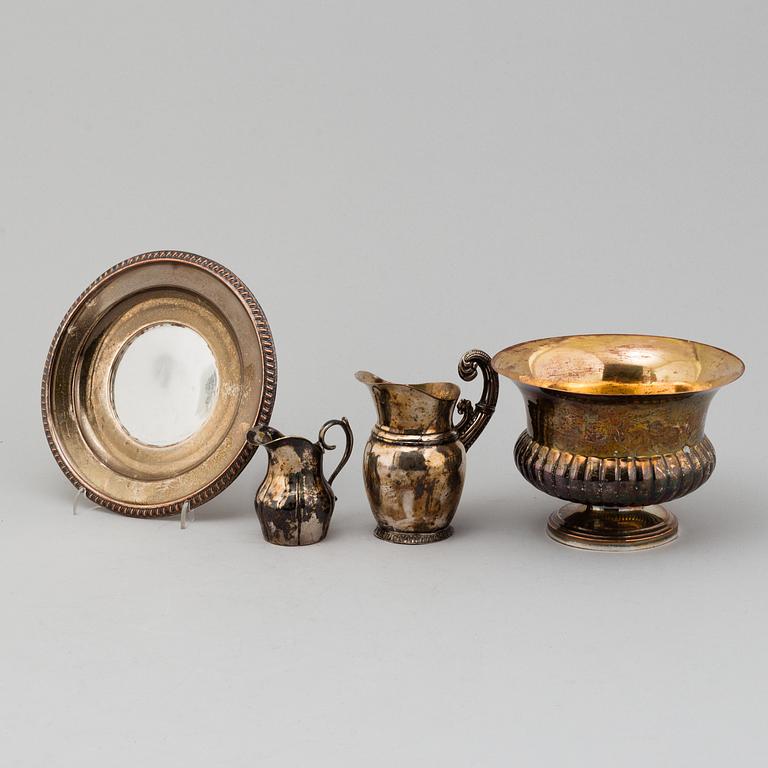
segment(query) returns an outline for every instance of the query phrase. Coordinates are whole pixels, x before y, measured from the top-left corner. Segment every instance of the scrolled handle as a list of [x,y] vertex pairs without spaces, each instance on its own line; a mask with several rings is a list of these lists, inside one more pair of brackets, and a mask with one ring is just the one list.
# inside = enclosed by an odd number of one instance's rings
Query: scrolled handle
[[346,442],[345,451],[338,465],[328,480],[328,484],[331,486],[335,478],[347,462],[351,454],[354,443],[353,434],[349,423],[346,416],[339,420],[335,419],[327,421],[321,428],[319,434],[319,444],[323,450],[334,450],[336,446],[326,442],[325,436],[329,428],[336,425],[341,426],[345,434]]
[[483,377],[483,392],[477,403],[473,406],[469,400],[463,399],[457,405],[457,409],[463,417],[455,427],[459,437],[467,451],[484,429],[494,412],[498,396],[499,387],[498,374],[492,369],[490,356],[481,350],[473,349],[464,354],[458,366],[458,372],[463,381],[470,381],[476,378],[479,369]]

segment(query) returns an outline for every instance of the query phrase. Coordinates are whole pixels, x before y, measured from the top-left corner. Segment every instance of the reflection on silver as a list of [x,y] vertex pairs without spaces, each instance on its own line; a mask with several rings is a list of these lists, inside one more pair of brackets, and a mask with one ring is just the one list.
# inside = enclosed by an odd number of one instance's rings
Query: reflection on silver
[[196,433],[211,415],[218,396],[219,378],[213,354],[203,338],[190,328],[171,324],[159,324],[152,326],[129,342],[116,364],[112,380],[112,401],[119,421],[129,436],[145,444],[155,446],[167,446],[183,441]]

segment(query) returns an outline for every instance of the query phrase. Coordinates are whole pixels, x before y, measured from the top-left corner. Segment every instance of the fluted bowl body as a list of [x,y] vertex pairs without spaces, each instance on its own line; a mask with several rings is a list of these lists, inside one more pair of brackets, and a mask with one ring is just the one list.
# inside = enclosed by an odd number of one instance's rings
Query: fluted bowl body
[[528,427],[520,436],[515,447],[515,463],[524,477],[543,492],[569,501],[610,507],[641,506],[665,502],[693,491],[708,479],[715,467],[715,450],[703,430],[711,393],[660,397],[587,397],[521,386],[529,415]]
[[620,335],[557,337],[518,345],[499,352],[492,361],[496,371],[513,379],[524,396],[528,426],[518,439],[514,451],[516,465],[525,478],[540,490],[567,501],[605,507],[628,507],[658,504],[691,493],[709,478],[715,466],[715,451],[704,430],[708,407],[717,389],[742,375],[743,365],[739,359],[723,350],[689,341],[659,337]]

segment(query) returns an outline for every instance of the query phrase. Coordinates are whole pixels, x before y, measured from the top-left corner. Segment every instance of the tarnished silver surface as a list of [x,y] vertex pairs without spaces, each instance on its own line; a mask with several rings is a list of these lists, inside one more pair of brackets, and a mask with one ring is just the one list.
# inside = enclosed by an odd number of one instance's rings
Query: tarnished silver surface
[[519,344],[498,352],[492,362],[494,369],[514,381],[524,397],[528,426],[518,439],[514,451],[515,463],[524,477],[538,489],[570,503],[549,517],[548,534],[555,540],[575,547],[616,551],[653,547],[672,540],[677,532],[677,518],[659,505],[693,492],[709,479],[716,464],[715,451],[704,431],[708,407],[718,389],[739,378],[745,365],[731,353],[701,343],[665,337],[614,334],[558,337]]
[[[249,289],[227,268],[202,256],[178,251],[158,251],[134,256],[108,269],[77,298],[58,327],[46,360],[41,392],[43,426],[54,458],[68,479],[92,501],[115,512],[140,518],[180,514],[186,502],[195,509],[225,489],[245,467],[255,451],[245,437],[254,424],[268,424],[274,404],[277,372],[274,343],[264,313]],[[169,329],[198,340],[215,370],[216,393],[201,419],[193,419],[181,433],[169,428],[184,409],[178,393],[190,382],[191,358],[184,346],[166,347],[160,379],[173,379],[164,408],[158,405],[158,391],[136,376],[134,353],[153,339],[165,339]]]
[[[318,442],[313,443],[302,437],[287,437],[272,427],[260,426],[250,431],[247,437],[252,444],[264,447],[268,453],[267,475],[256,493],[255,505],[265,539],[274,544],[289,546],[309,545],[319,542],[326,536],[336,500],[331,484],[350,456],[353,444],[353,436],[347,418],[327,421],[320,430]],[[346,449],[339,464],[327,481],[323,473],[323,455],[326,450],[334,450],[335,446],[327,443],[324,436],[333,425],[341,426],[346,435]]]
[[[484,379],[483,395],[475,407],[467,399],[457,403],[461,390],[453,383],[441,382],[407,385],[391,383],[365,371],[358,372],[355,377],[370,388],[378,413],[378,418],[364,451],[363,475],[370,506],[378,524],[375,536],[394,543],[413,544],[429,543],[447,538],[452,532],[450,525],[459,503],[465,478],[466,452],[482,431],[493,413],[498,393],[498,377],[491,367],[489,355],[481,351],[473,350],[464,355],[459,365],[459,375],[466,381],[475,379],[479,367]],[[459,424],[453,425],[454,408],[464,415]]]
[[406,532],[398,531],[378,526],[374,531],[374,535],[378,538],[392,543],[405,544],[423,544],[436,542],[448,538],[453,535],[453,527],[449,525],[439,530],[432,532]]

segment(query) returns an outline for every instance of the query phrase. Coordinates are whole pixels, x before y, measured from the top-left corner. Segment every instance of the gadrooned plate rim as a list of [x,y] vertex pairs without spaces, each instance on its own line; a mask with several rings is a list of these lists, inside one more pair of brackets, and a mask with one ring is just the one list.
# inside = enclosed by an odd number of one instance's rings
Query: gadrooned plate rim
[[61,321],[50,345],[44,367],[41,389],[41,407],[44,430],[49,447],[60,469],[77,490],[84,491],[88,499],[109,510],[132,517],[161,517],[180,513],[184,503],[188,502],[191,508],[195,508],[210,500],[227,488],[246,466],[256,451],[256,446],[247,442],[225,471],[200,490],[174,503],[155,506],[134,506],[121,503],[83,482],[58,448],[51,418],[49,395],[53,362],[60,342],[74,314],[104,282],[119,273],[144,263],[156,261],[180,262],[200,268],[223,282],[237,295],[248,311],[258,337],[263,367],[263,381],[261,402],[255,423],[268,424],[273,410],[277,383],[277,368],[273,337],[264,312],[253,294],[237,276],[224,266],[203,256],[183,251],[166,250],[143,253],[117,263],[90,283],[72,304]]

